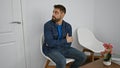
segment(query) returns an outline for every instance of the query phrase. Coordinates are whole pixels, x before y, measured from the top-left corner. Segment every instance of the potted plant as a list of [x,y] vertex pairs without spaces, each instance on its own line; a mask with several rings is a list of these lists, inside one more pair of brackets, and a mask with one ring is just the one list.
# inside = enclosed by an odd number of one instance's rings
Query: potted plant
[[103,64],[108,66],[111,65],[111,61],[112,53],[112,48],[113,48],[112,44],[108,43],[109,44],[105,43],[103,45],[105,49],[105,50],[101,52],[101,54],[104,58],[103,59]]

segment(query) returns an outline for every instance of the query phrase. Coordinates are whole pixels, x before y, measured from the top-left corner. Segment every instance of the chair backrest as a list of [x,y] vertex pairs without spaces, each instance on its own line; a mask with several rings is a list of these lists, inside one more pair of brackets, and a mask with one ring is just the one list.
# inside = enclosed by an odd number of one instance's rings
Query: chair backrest
[[97,40],[93,33],[88,29],[86,28],[78,28],[77,31],[78,40],[79,44],[88,49],[92,50],[94,52],[98,52],[98,53],[104,50],[103,43]]
[[54,63],[50,58],[43,53],[43,49],[42,49],[44,41],[44,34],[42,33],[40,37],[40,49],[43,56],[47,59],[53,62]]
[[44,40],[44,34],[42,33],[40,37],[40,49],[43,56],[45,56],[42,49],[43,44]]

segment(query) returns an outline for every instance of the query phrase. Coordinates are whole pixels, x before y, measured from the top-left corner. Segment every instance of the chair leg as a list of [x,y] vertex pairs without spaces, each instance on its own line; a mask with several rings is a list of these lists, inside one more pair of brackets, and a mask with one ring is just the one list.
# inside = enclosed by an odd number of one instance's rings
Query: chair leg
[[70,67],[73,62],[69,62],[71,63],[66,64],[66,68],[70,68]]
[[84,48],[83,51],[84,52],[89,52],[90,54],[90,61],[94,61],[94,52],[88,49]]
[[101,56],[95,56],[93,51],[92,51],[88,49],[84,48],[83,51],[84,52],[89,52],[90,54],[89,58],[91,59],[89,60],[93,62],[96,58],[97,59],[104,58]]
[[45,66],[45,68],[48,68],[50,60],[47,59]]
[[[45,68],[56,68],[56,67],[52,65],[53,66],[49,66],[50,60],[47,59],[45,66]],[[66,68],[70,68],[70,67],[72,63],[73,62],[66,64]]]
[[94,53],[91,53],[91,60],[93,63],[94,59]]

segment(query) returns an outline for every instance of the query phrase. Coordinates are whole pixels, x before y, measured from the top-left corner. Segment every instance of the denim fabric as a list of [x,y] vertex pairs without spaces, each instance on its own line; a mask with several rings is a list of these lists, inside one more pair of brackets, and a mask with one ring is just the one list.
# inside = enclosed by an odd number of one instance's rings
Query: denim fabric
[[67,43],[66,36],[68,32],[69,36],[72,36],[72,29],[70,24],[64,21],[63,20],[61,27],[62,25],[62,37],[60,40],[59,38],[57,26],[59,25],[55,24],[56,23],[51,20],[49,21],[48,22],[44,24],[44,36],[45,38],[43,46],[43,52],[46,53],[50,52],[52,49],[58,49],[65,48],[69,48],[71,45],[71,43]]
[[71,66],[71,68],[77,68],[84,63],[86,59],[86,55],[82,52],[77,50],[77,49],[71,47],[66,49],[63,48],[62,50],[58,50],[54,49],[50,51],[52,52],[47,53],[46,56],[50,57],[56,64],[56,68],[65,68],[66,62],[66,58],[70,58],[75,59],[75,60]]
[[51,20],[49,21],[48,22],[44,24],[44,38],[45,38],[43,46],[43,50],[44,54],[52,59],[56,64],[56,68],[65,68],[66,62],[66,58],[70,58],[75,59],[75,60],[71,66],[71,68],[77,68],[82,64],[85,62],[86,58],[85,54],[84,53],[79,51],[74,48],[71,47],[71,43],[68,43],[66,39],[66,36],[68,32],[69,36],[72,36],[72,30],[71,25],[63,20],[62,25],[62,38],[60,39],[58,39],[59,36],[58,35],[57,24]]

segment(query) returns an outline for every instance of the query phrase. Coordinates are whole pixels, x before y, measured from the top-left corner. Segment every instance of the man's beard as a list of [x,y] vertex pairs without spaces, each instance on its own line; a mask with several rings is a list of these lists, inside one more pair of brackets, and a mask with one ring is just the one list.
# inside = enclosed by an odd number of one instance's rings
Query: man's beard
[[54,17],[52,17],[52,21],[55,22],[57,22],[61,20],[61,18],[58,19]]

